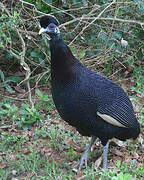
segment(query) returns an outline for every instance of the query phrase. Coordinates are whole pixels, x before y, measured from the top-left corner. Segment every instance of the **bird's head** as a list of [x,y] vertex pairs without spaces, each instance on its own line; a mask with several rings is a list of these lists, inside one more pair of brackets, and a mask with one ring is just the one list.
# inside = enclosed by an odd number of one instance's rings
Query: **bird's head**
[[59,31],[58,25],[59,23],[58,22],[54,17],[50,16],[43,16],[40,20],[41,30],[40,28],[39,34],[43,34],[41,33],[45,32],[51,37],[55,36],[59,34],[60,34],[60,29]]

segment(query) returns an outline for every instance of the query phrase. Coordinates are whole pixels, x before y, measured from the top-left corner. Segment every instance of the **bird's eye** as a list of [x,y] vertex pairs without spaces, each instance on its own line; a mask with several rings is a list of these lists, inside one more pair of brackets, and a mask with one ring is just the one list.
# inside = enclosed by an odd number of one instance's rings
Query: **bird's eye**
[[53,29],[54,27],[54,25],[50,25],[50,28]]

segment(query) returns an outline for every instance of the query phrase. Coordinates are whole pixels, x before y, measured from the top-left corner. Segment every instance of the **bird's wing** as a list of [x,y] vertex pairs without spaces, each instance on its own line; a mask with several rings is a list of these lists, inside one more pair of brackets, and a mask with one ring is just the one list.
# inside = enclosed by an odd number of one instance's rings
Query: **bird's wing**
[[130,103],[121,102],[116,104],[113,105],[113,104],[108,107],[102,108],[104,107],[99,106],[97,113],[97,115],[101,117],[102,119],[115,126],[122,127],[127,127],[125,128],[134,127],[135,125],[136,119],[134,115],[134,111],[133,110],[129,104]]
[[97,89],[99,92],[97,95],[97,104],[98,106],[97,111],[97,115],[101,117],[101,118],[109,123],[114,125],[116,126],[129,128],[130,127],[135,127],[137,121],[135,116],[132,104],[125,92],[124,92],[122,88],[121,88],[117,85],[111,82],[106,80],[103,84],[104,85],[100,85],[103,83],[99,83],[99,86],[102,86]]

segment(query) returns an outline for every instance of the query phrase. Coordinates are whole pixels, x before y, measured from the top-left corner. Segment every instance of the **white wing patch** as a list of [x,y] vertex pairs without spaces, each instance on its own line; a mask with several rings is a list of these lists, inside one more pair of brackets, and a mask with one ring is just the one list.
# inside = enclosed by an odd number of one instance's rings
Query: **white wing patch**
[[98,111],[97,114],[99,116],[105,121],[115,126],[127,128],[127,127],[122,124],[118,121],[112,117],[108,115],[99,113]]

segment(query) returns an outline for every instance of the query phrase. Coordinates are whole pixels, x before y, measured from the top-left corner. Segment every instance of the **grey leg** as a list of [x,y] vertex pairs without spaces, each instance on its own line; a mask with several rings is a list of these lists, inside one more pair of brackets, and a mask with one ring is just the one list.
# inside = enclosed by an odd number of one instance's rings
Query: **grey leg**
[[107,169],[107,160],[108,152],[109,142],[106,142],[108,143],[104,146],[103,155],[103,169]]
[[96,137],[94,136],[92,136],[91,141],[86,150],[81,158],[79,165],[79,170],[81,170],[83,164],[85,164],[86,169],[87,168],[87,164],[88,154],[90,152],[91,148],[94,143],[96,139]]

